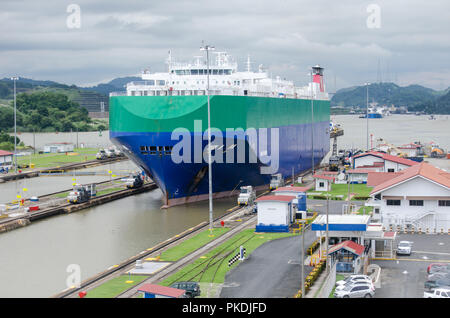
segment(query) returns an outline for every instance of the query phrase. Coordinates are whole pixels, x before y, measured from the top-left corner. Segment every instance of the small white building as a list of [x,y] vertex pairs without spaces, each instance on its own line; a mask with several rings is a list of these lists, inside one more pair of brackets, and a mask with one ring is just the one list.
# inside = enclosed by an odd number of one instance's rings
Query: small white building
[[331,184],[334,182],[335,178],[331,176],[321,175],[314,175],[313,177],[315,180],[315,191],[331,191]]
[[288,232],[290,224],[294,221],[296,211],[294,211],[293,205],[293,201],[297,196],[275,195],[268,195],[259,198],[256,200],[257,206],[257,221],[256,232]]
[[348,182],[351,183],[361,184],[366,184],[367,182],[369,172],[373,172],[372,170],[368,169],[349,169],[347,172],[348,178]]
[[397,147],[400,151],[404,153],[409,157],[415,157],[419,155],[418,151],[419,152],[422,146],[414,143],[409,143],[411,144],[407,144]]
[[431,232],[442,231],[447,232],[450,228],[450,173],[437,168],[427,163],[423,162],[419,164],[404,170],[401,174],[392,174],[392,178],[386,179],[387,175],[383,175],[382,182],[375,186],[371,193],[372,202],[379,204],[380,214],[380,221],[386,228],[390,226],[396,227],[422,229],[425,233],[427,229]]
[[74,150],[74,143],[62,142],[60,143],[50,143],[45,145],[44,148],[44,153],[54,153],[73,152]]
[[13,156],[14,154],[10,152],[2,150],[0,150],[0,170],[8,168],[9,169],[11,168],[13,161]]
[[370,151],[353,157],[353,169],[368,169],[379,172],[397,172],[406,169],[419,163],[415,161],[395,156],[380,152]]

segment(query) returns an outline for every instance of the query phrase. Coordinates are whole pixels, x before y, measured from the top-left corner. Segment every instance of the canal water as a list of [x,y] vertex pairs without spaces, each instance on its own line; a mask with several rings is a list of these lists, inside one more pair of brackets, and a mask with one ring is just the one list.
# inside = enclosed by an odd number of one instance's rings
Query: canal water
[[[68,215],[57,216],[33,223],[29,226],[6,233],[0,234],[0,297],[48,297],[66,288],[66,280],[69,275],[66,270],[70,264],[80,265],[82,280],[90,277],[188,228],[208,220],[208,201],[161,210],[161,193],[158,189],[151,192],[129,197]],[[369,132],[374,134],[374,138],[384,138],[387,142],[397,145],[417,141],[424,143],[434,141],[446,150],[450,149],[450,136],[448,116],[437,116],[437,120],[429,120],[427,116],[401,115],[394,115],[379,119],[369,119]],[[338,149],[353,148],[366,148],[366,119],[361,119],[354,115],[331,116],[335,122],[341,124],[345,131],[344,136],[338,138]],[[36,195],[70,188],[72,176],[64,177],[41,177],[26,180],[29,191],[36,191]],[[108,132],[103,132],[102,136],[91,132],[78,134],[78,142],[85,142],[87,146],[104,146],[108,144]],[[36,146],[50,141],[55,142],[76,141],[76,134],[59,134],[35,134]],[[91,171],[118,170],[132,170],[136,167],[129,161],[87,169]],[[215,200],[214,208],[215,216],[221,215],[229,208],[235,205],[235,198]],[[0,202],[4,202],[15,196],[15,186],[13,182],[0,185]],[[86,176],[77,178],[77,182],[84,183],[107,180],[108,176]],[[450,170],[450,160],[440,159],[426,159],[439,167]],[[27,144],[33,144],[33,134],[23,134],[19,137]]]
[[[111,202],[106,204],[67,215],[56,216],[33,223],[26,227],[0,234],[0,297],[49,297],[67,288],[66,281],[70,274],[66,270],[71,263],[81,267],[81,280],[86,279],[183,231],[204,221],[209,221],[208,201],[185,206],[174,207],[167,210],[161,210],[161,191],[157,189],[153,191]],[[214,217],[224,214],[226,210],[235,205],[235,199],[221,199],[214,202]]]

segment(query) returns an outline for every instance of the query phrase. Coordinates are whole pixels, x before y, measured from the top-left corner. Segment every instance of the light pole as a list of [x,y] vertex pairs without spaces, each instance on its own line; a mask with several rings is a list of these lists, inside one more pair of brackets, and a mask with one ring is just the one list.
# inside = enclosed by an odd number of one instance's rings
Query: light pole
[[371,84],[369,83],[365,83],[366,87],[366,119],[367,125],[366,123],[367,129],[366,135],[367,143],[367,151],[369,151],[369,118],[368,113],[369,115],[368,108],[369,110],[368,93],[368,86]]
[[11,80],[13,80],[14,84],[14,153],[15,169],[15,173],[17,173],[17,131],[16,112],[16,82],[18,79],[18,77],[12,77]]
[[207,99],[208,121],[208,166],[209,188],[209,226],[210,236],[212,236],[213,226],[213,213],[212,190],[212,177],[211,142],[211,124],[210,107],[209,84],[209,51],[215,50],[215,47],[208,45],[203,45],[199,50],[206,51],[207,65]]
[[310,73],[311,79],[311,128],[312,126],[311,133],[311,138],[312,146],[311,144],[312,162],[312,175],[314,175],[314,132],[313,134],[314,128],[314,105],[313,98],[314,100],[313,83],[313,68]]

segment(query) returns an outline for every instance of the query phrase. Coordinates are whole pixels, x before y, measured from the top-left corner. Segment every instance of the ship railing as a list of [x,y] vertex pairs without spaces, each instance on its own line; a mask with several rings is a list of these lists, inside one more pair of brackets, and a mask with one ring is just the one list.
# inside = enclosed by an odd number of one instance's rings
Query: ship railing
[[111,97],[112,96],[127,96],[127,92],[125,91],[122,91],[118,92],[110,92],[109,96]]

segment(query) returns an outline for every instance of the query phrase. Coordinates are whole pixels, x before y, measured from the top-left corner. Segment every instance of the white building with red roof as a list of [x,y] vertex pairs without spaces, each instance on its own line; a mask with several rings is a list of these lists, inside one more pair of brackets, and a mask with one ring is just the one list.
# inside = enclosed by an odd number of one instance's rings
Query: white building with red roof
[[380,219],[384,226],[395,226],[421,228],[422,232],[428,230],[433,233],[434,230],[447,232],[450,228],[450,173],[435,167],[427,163],[422,162],[404,170],[400,173],[384,174],[374,174],[373,179],[371,174],[369,174],[369,182],[374,188],[370,194],[373,199],[372,202],[377,203],[379,207]]
[[13,160],[13,156],[14,154],[8,151],[0,150],[0,170],[6,169],[6,168],[10,169],[12,166]]
[[331,191],[331,184],[334,183],[335,179],[335,177],[330,175],[318,174],[313,175],[313,177],[315,180],[315,191]]
[[293,200],[297,198],[297,196],[291,195],[268,195],[259,198],[255,201],[257,205],[257,221],[256,232],[288,232],[290,224],[294,221],[296,212],[294,209]]
[[415,161],[391,155],[386,153],[374,151],[370,151],[353,157],[353,169],[362,169],[380,172],[397,172],[406,169],[419,163]]

